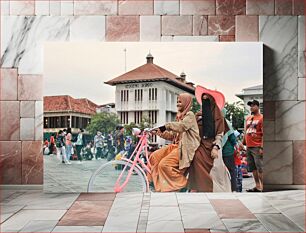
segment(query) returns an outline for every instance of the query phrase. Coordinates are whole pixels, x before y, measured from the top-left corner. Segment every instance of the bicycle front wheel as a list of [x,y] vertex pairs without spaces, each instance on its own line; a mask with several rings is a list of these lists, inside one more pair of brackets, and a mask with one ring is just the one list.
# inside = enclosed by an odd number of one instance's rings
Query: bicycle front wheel
[[[132,164],[128,162],[120,160],[115,160],[106,163],[100,166],[94,173],[91,177],[88,186],[88,192],[115,192],[115,185],[121,173],[122,173],[121,179],[119,181],[118,185],[121,186],[125,182]],[[122,192],[146,192],[147,190],[146,180],[142,172],[136,166],[134,168],[128,182],[124,188],[123,188]],[[123,167],[127,166],[125,170],[123,172]]]

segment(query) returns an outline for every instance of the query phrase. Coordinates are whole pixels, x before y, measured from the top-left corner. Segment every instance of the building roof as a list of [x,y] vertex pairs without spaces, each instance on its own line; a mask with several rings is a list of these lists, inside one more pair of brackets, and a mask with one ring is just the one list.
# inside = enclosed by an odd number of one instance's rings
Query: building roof
[[61,96],[44,96],[44,112],[68,112],[81,113],[90,115],[94,115],[96,112],[97,105],[91,101],[85,98],[78,99],[74,99],[74,98],[68,95],[63,95]]
[[263,85],[261,84],[262,85],[251,86],[253,87],[244,88],[243,91],[248,90],[258,90],[263,89]]
[[[119,76],[104,83],[111,85],[113,85],[125,83],[140,82],[151,81],[163,81],[167,82],[184,90],[194,94],[194,88],[187,84],[181,81],[177,80],[177,78],[181,78],[180,77],[161,67],[157,65],[153,64],[152,60],[151,62],[147,61],[147,63],[130,71]],[[153,57],[149,57],[151,60],[152,58]]]

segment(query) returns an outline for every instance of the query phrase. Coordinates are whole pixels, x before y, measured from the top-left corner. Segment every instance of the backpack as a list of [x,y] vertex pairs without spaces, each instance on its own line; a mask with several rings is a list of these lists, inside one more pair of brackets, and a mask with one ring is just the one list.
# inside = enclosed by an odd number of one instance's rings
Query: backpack
[[56,147],[60,148],[61,147],[63,146],[63,136],[58,136],[56,139]]

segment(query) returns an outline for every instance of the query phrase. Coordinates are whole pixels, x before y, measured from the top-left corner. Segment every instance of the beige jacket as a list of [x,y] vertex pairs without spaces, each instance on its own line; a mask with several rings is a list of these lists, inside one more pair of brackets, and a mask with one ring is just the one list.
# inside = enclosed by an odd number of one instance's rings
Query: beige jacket
[[177,122],[166,123],[165,126],[167,130],[162,133],[160,133],[157,135],[167,140],[174,140],[177,133],[181,134],[181,138],[179,141],[179,169],[188,168],[194,157],[195,152],[198,148],[200,144],[200,140],[199,131],[197,123],[195,116],[193,112],[189,111],[181,121]]

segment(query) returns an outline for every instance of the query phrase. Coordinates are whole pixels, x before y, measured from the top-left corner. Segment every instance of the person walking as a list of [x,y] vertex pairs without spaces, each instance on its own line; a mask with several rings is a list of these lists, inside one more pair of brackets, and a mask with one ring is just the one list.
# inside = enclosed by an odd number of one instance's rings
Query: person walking
[[65,136],[66,140],[65,142],[66,146],[66,152],[67,160],[70,161],[72,153],[71,154],[72,150],[72,137],[71,128],[68,128],[66,132],[66,138]]
[[243,140],[243,145],[246,145],[247,149],[247,158],[249,170],[253,173],[254,178],[256,186],[253,188],[246,190],[248,192],[262,192],[263,188],[263,165],[264,167],[263,160],[263,116],[260,112],[259,108],[260,104],[257,100],[252,100],[247,103],[248,107],[250,105],[251,115],[246,118],[245,133]]
[[100,160],[102,157],[102,150],[104,142],[104,138],[101,132],[99,131],[97,131],[97,133],[94,138],[94,147],[96,152],[95,156],[96,160]]
[[68,164],[72,164],[67,160],[66,154],[65,143],[65,135],[64,131],[60,130],[59,131],[56,139],[57,155],[58,159],[62,161],[62,163]]
[[78,159],[78,163],[81,163],[83,159],[81,153],[82,148],[86,145],[86,143],[85,138],[83,134],[84,130],[80,128],[78,132],[76,143],[75,142],[76,148]]

